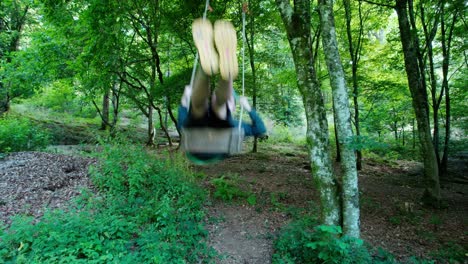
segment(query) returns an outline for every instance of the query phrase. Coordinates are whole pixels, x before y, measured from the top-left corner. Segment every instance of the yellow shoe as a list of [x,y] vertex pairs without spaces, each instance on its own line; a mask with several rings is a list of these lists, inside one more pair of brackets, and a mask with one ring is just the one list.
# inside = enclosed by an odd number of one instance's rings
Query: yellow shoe
[[195,45],[198,50],[201,65],[202,69],[206,74],[210,76],[218,72],[218,55],[214,47],[213,40],[213,28],[211,23],[208,19],[204,20],[200,18],[195,20],[192,25],[192,33]]
[[225,80],[233,80],[237,77],[238,73],[238,65],[236,53],[237,43],[237,37],[236,32],[231,22],[226,21],[222,20],[215,21],[214,30],[214,39],[219,56],[219,66],[221,77]]

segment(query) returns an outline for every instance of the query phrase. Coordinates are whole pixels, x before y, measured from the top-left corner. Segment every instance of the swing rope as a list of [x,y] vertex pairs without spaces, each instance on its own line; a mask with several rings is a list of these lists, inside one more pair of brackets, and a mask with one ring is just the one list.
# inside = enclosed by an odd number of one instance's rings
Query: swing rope
[[[245,15],[247,7],[245,3],[242,12],[242,96],[245,96],[245,44],[246,40],[245,31]],[[238,128],[239,130],[239,137],[241,137],[241,127],[243,115],[243,106],[241,103],[241,108],[240,112]]]

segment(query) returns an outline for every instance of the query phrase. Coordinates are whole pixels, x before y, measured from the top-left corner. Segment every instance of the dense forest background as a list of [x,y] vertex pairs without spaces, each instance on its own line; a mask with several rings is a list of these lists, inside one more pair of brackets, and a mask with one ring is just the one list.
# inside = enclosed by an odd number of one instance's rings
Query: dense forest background
[[[214,1],[209,2],[207,18],[213,21],[221,19],[231,20],[238,32],[238,58],[245,74],[233,83],[239,94],[244,80],[246,94],[267,123],[269,138],[266,143],[254,139],[245,143],[246,152],[261,153],[278,143],[292,147],[308,147],[303,161],[307,162],[317,188],[320,205],[318,223],[328,225],[314,230],[319,240],[343,236],[353,238],[333,245],[352,252],[357,248],[360,233],[358,174],[366,168],[366,159],[384,163],[399,160],[418,162],[422,165],[417,203],[436,210],[444,210],[449,205],[440,188],[449,183],[468,184],[466,176],[451,172],[450,158],[467,155],[468,106],[466,36],[466,1],[430,0],[338,0]],[[0,5],[0,157],[19,151],[41,149],[50,145],[107,144],[125,142],[161,153],[163,149],[176,150],[180,133],[176,128],[177,110],[185,85],[190,83],[196,51],[191,34],[191,21],[202,16],[206,7],[205,1],[172,1],[40,0],[1,0]],[[128,153],[114,146],[106,150],[108,161],[97,178],[96,186],[118,193],[128,187],[129,197],[148,197],[139,190],[144,181],[136,180],[150,161],[144,154]],[[170,248],[171,254],[158,256],[153,262],[172,260],[176,256],[186,255],[185,260],[210,259],[211,253],[197,243],[204,232],[197,229],[191,239],[195,246],[186,252]],[[131,180],[117,188],[105,173],[126,174]],[[4,249],[18,247],[18,237],[8,237],[0,232],[0,244]],[[111,164],[128,164],[136,171],[135,178],[127,172],[115,172]],[[22,256],[8,253],[0,248],[0,259],[17,260]],[[179,195],[172,194],[151,202],[157,207]],[[159,222],[161,217],[144,215],[135,222]],[[167,241],[180,241],[182,233],[168,233]],[[188,219],[171,219],[176,223],[201,220],[199,216]],[[170,180],[176,193],[187,187]],[[338,264],[341,260],[330,252],[318,259],[332,258]],[[257,204],[257,198],[246,195],[249,205]],[[310,242],[306,247],[317,249],[324,244]],[[196,199],[196,190],[180,199]],[[129,234],[138,233],[139,239],[152,233],[139,234],[133,226]],[[199,204],[189,204],[188,211],[198,210]],[[278,263],[285,263],[287,258],[275,256]],[[86,252],[80,251],[77,256],[91,258]],[[141,163],[128,161],[124,158],[141,159]],[[228,186],[223,180],[211,184]],[[188,165],[178,160],[180,166],[185,170]],[[363,253],[354,259],[366,259]]]
[[[129,112],[136,116],[152,117],[153,125],[159,129],[174,128],[174,113],[185,84],[189,83],[195,50],[191,38],[191,21],[203,14],[203,3],[197,2],[116,3],[103,1],[84,1],[77,3],[70,1],[2,1],[1,40],[1,84],[2,112],[9,111],[11,103],[25,102],[29,105],[87,118],[98,117],[103,129],[116,130],[122,113]],[[395,145],[417,148],[416,124],[408,86],[396,12],[386,2],[376,3],[361,1],[338,1],[334,4],[338,44],[348,83],[354,129],[360,144],[369,145],[379,142],[388,141]],[[466,130],[466,66],[464,32],[465,26],[463,1],[412,2],[413,33],[418,35],[418,57],[428,96],[431,126],[440,162],[450,142],[445,139],[447,130],[453,133],[453,140],[459,140]],[[252,99],[255,107],[269,118],[275,126],[283,126],[300,131],[305,122],[301,96],[297,88],[294,65],[284,28],[274,2],[251,3],[247,16],[245,52],[246,92]],[[333,113],[331,95],[321,42],[317,7],[312,4],[310,22],[314,59],[328,114]],[[208,15],[212,21],[222,18],[233,21],[239,31],[239,44],[242,40],[241,3],[233,1],[221,2],[211,2],[212,10]],[[240,89],[240,78],[235,87]]]

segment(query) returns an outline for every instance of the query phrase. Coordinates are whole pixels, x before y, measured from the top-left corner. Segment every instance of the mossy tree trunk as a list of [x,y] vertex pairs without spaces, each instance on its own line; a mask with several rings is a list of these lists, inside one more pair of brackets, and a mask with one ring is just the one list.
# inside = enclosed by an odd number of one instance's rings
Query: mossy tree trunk
[[350,144],[353,135],[350,112],[349,99],[344,72],[338,48],[333,10],[333,0],[319,0],[319,11],[321,19],[322,39],[322,43],[324,50],[325,58],[329,73],[335,111],[337,133],[338,135],[342,158],[340,164],[342,168],[342,192],[341,196],[342,200],[343,234],[352,237],[359,237],[360,232],[359,223],[359,194],[355,152]]
[[435,151],[431,136],[429,118],[429,111],[428,96],[420,66],[418,60],[418,38],[416,29],[412,28],[409,19],[408,10],[413,8],[407,0],[397,0],[394,8],[397,13],[400,32],[400,36],[403,49],[405,68],[407,75],[408,83],[412,98],[413,106],[415,113],[422,156],[424,164],[425,189],[422,201],[429,205],[439,207],[441,198],[438,167],[437,160]]
[[309,157],[311,161],[312,173],[318,188],[320,194],[321,206],[321,217],[322,223],[329,225],[340,225],[340,208],[338,192],[338,185],[333,173],[328,132],[328,126],[325,109],[323,96],[316,73],[314,65],[313,47],[311,41],[311,16],[310,12],[311,8],[309,0],[296,0],[292,7],[289,0],[275,0],[287,32],[287,37],[291,48],[297,76],[297,84],[301,93],[305,110],[307,121],[307,142],[309,150]]

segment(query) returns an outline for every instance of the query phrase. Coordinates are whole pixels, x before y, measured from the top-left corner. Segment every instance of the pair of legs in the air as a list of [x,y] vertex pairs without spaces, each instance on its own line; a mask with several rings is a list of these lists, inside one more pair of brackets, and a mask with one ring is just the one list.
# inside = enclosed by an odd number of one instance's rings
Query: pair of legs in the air
[[[221,20],[216,21],[214,27],[209,20],[198,19],[193,22],[192,31],[195,44],[198,50],[202,70],[198,70],[194,79],[190,100],[190,112],[193,118],[203,118],[211,106],[212,111],[219,119],[224,120],[228,119],[229,112],[233,112],[235,108],[233,93],[233,80],[237,77],[238,71],[238,67],[236,54],[237,38],[233,25],[229,22]],[[210,77],[219,72],[221,77],[213,94],[210,89]]]

